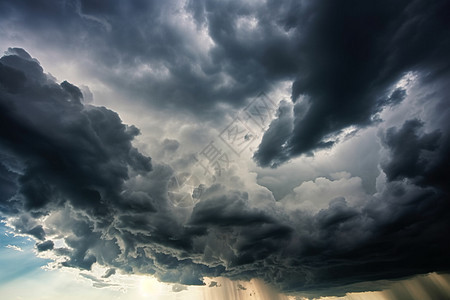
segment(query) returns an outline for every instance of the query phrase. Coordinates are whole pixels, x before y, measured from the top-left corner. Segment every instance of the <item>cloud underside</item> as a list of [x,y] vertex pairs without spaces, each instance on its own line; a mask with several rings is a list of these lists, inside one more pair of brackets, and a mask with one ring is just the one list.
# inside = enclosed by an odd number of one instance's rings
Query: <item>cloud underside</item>
[[[177,23],[176,1],[158,2],[139,1],[106,5],[101,2],[78,1],[57,5],[51,2],[0,2],[1,24],[25,33],[59,30],[67,34],[46,34],[45,39],[53,48],[78,50],[97,63],[94,73],[105,83],[127,91],[136,98],[145,98],[152,109],[174,109],[174,114],[187,113],[198,119],[213,118],[223,103],[240,108],[248,98],[282,80],[292,80],[291,100],[279,103],[277,118],[271,123],[254,155],[255,161],[261,166],[277,167],[300,155],[308,155],[339,143],[337,136],[352,125],[357,130],[381,122],[380,114],[384,108],[399,106],[408,96],[405,88],[396,84],[407,74],[417,74],[418,84],[426,88],[433,108],[424,120],[419,113],[399,125],[380,130],[378,138],[385,154],[379,164],[384,180],[373,195],[360,191],[357,178],[317,179],[297,188],[297,195],[312,197],[310,191],[326,189],[327,205],[316,213],[304,209],[297,203],[310,198],[277,202],[272,198],[255,202],[250,190],[216,184],[207,187],[200,200],[192,209],[174,207],[168,199],[168,187],[174,171],[163,163],[154,163],[131,143],[140,132],[134,125],[123,124],[118,114],[108,108],[89,105],[78,87],[66,81],[59,83],[44,71],[39,62],[21,48],[10,48],[0,60],[0,210],[17,232],[33,236],[37,241],[36,250],[62,258],[61,266],[89,270],[97,263],[108,268],[103,278],[113,277],[116,272],[153,274],[162,281],[201,286],[203,277],[225,276],[234,279],[260,278],[286,292],[315,291],[320,294],[349,292],[343,286],[359,282],[397,278],[435,271],[449,271],[450,242],[446,234],[450,229],[449,175],[448,82],[449,31],[446,1],[385,1],[374,3],[334,1],[269,1],[263,4],[233,2],[193,1],[181,6],[185,20]],[[166,139],[164,146],[170,154],[178,151],[178,141]],[[97,46],[92,48],[80,46],[76,38],[82,31],[85,43]],[[363,290],[374,287],[368,284],[351,288]],[[64,239],[64,247],[51,239]],[[132,70],[144,69],[129,77]]]

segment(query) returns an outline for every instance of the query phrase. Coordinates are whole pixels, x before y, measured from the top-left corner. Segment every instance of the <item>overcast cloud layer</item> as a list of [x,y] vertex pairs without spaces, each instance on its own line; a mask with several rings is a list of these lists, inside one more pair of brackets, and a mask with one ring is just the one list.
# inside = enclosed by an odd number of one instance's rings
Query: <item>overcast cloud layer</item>
[[[319,294],[337,294],[377,287],[369,282],[357,287],[350,284],[450,270],[450,206],[449,187],[450,151],[449,100],[450,6],[448,1],[379,1],[375,3],[356,1],[271,1],[263,2],[219,1],[110,1],[0,1],[0,33],[8,41],[21,41],[33,48],[64,53],[64,62],[74,63],[123,98],[122,103],[144,105],[156,119],[159,111],[169,116],[166,124],[179,122],[180,115],[188,121],[180,131],[143,146],[155,160],[138,149],[140,129],[123,123],[117,112],[92,104],[88,90],[47,74],[37,59],[21,48],[9,48],[0,60],[0,211],[17,232],[35,237],[37,251],[51,253],[60,266],[90,270],[95,262],[109,269],[103,278],[114,276],[116,272],[153,274],[162,281],[192,285],[203,285],[203,277],[225,276],[234,279],[259,278],[285,292],[308,292]],[[376,128],[375,143],[381,150],[360,162],[347,157],[339,170],[297,182],[296,188],[287,188],[276,201],[270,190],[255,183],[254,174],[230,170],[227,178],[207,185],[195,205],[187,207],[174,206],[169,197],[177,167],[189,171],[188,155],[180,141],[190,144],[185,134],[202,122],[223,124],[226,115],[242,108],[261,91],[272,93],[284,82],[291,82],[290,97],[278,103],[277,113],[252,155],[258,167],[284,167],[299,157],[319,161],[318,153],[353,141],[368,128]],[[366,166],[370,160],[372,168],[367,176],[375,181],[369,189],[366,177],[352,174],[359,164]],[[354,142],[351,147],[365,147]],[[196,145],[200,137],[191,140]]]

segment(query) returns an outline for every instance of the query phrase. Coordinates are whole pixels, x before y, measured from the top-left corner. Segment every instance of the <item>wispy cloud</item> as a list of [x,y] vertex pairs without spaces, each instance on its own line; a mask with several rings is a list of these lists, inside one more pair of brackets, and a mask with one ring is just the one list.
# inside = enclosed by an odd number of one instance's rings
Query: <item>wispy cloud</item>
[[22,252],[23,252],[23,249],[15,245],[8,245],[4,247],[17,251]]

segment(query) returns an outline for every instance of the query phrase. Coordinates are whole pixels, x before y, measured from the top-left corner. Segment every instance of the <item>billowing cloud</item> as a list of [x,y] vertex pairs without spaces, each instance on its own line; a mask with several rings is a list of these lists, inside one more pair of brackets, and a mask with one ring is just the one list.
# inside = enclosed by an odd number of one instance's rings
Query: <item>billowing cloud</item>
[[[175,207],[167,200],[167,188],[173,171],[165,165],[150,165],[150,158],[144,156],[130,143],[139,132],[135,127],[122,124],[117,114],[105,108],[83,104],[82,94],[78,88],[66,82],[59,84],[43,72],[38,62],[21,49],[10,49],[7,55],[0,59],[2,69],[13,74],[16,81],[2,80],[1,98],[3,127],[1,133],[4,174],[12,174],[6,178],[17,186],[15,195],[2,201],[3,212],[10,216],[10,224],[19,232],[43,241],[37,244],[38,251],[52,251],[53,255],[65,257],[60,266],[90,270],[94,262],[110,268],[104,277],[110,277],[118,268],[121,272],[153,274],[162,281],[186,284],[203,285],[203,276],[224,276],[234,279],[260,278],[284,291],[305,291],[325,288],[338,293],[341,286],[361,281],[394,278],[432,271],[447,270],[450,266],[447,255],[450,246],[444,233],[450,229],[446,191],[421,179],[420,173],[432,172],[418,165],[430,163],[432,159],[448,159],[440,155],[438,143],[442,137],[437,132],[418,134],[422,123],[408,120],[400,129],[390,129],[382,136],[391,156],[383,166],[388,178],[375,195],[366,195],[359,180],[346,173],[336,173],[332,180],[319,178],[312,182],[305,182],[295,189],[295,195],[280,203],[265,200],[259,204],[249,199],[249,192],[217,184],[207,187],[200,200],[192,209]],[[167,153],[177,151],[178,143],[167,139],[162,146]],[[300,203],[306,202],[321,204],[312,211]],[[52,239],[62,239],[65,246],[56,246]],[[433,165],[440,166],[440,161],[433,161]],[[278,126],[274,122],[269,132]],[[411,183],[401,180],[410,177]],[[408,148],[408,155],[400,155]]]
[[139,205],[138,200],[125,201],[120,194],[123,183],[128,177],[128,167],[138,173],[144,173],[151,170],[150,159],[139,153],[130,143],[139,132],[137,128],[122,124],[117,114],[102,107],[83,106],[82,95],[78,88],[65,81],[58,85],[44,73],[38,62],[34,60],[22,49],[10,49],[9,54],[0,59],[3,72],[10,79],[2,81],[1,99],[2,115],[1,146],[5,159],[3,164],[10,172],[14,171],[18,174],[17,183],[20,187],[20,195],[7,200],[11,209],[21,209],[21,206],[35,214],[43,214],[55,207],[64,205],[66,199],[71,199],[73,207],[86,209],[99,216],[109,214],[101,207],[106,198],[113,206],[120,207],[126,205]]
[[[137,128],[122,124],[117,114],[102,107],[85,106],[82,102],[82,94],[78,88],[65,81],[60,84],[44,73],[38,62],[22,49],[8,49],[8,54],[0,59],[1,67],[5,80],[1,80],[1,120],[2,124],[1,137],[2,168],[6,169],[7,180],[17,186],[16,194],[2,200],[3,212],[15,214],[26,211],[11,222],[18,232],[31,235],[40,240],[45,240],[45,232],[42,225],[35,221],[39,216],[43,216],[56,209],[69,205],[74,209],[80,209],[95,217],[96,226],[103,227],[102,223],[116,210],[126,207],[131,210],[153,211],[152,204],[134,194],[122,194],[124,181],[129,178],[129,170],[138,174],[145,174],[151,170],[150,158],[143,156],[131,145],[131,141],[139,132]],[[38,249],[49,248],[44,244],[39,244]]]
[[383,169],[390,181],[399,180],[408,178],[415,183],[423,185],[433,185],[448,190],[447,184],[449,177],[446,170],[450,163],[448,156],[450,144],[448,140],[448,131],[444,134],[438,129],[430,133],[420,133],[424,123],[416,119],[406,121],[400,129],[393,128],[389,128],[382,138],[382,140],[391,153],[391,156],[388,161],[382,164]]
[[[95,103],[88,87],[61,81],[44,72],[40,63],[21,48],[10,48],[0,60],[0,212],[17,234],[34,237],[38,254],[54,258],[58,267],[79,269],[100,288],[108,285],[114,274],[149,274],[165,282],[174,283],[173,291],[183,292],[184,285],[205,285],[204,277],[225,277],[238,280],[262,279],[280,291],[313,295],[336,294],[379,287],[375,281],[450,270],[448,233],[450,229],[449,182],[448,73],[449,34],[447,1],[384,1],[372,3],[337,1],[111,1],[0,1],[0,32],[7,42],[26,44],[43,52],[60,53],[53,65],[75,65],[122,101],[122,105],[148,107],[146,118],[166,121],[140,140],[138,127],[124,124],[118,113]],[[260,91],[274,91],[287,82],[292,85],[287,94],[291,101],[279,99],[276,118],[269,125],[251,159],[243,156],[214,183],[195,182],[203,190],[189,206],[177,206],[169,199],[174,179],[189,175],[194,149],[224,128],[217,128]],[[301,155],[287,174],[277,177],[277,170],[261,170],[265,167],[280,168]],[[264,172],[273,181],[273,191],[255,183]],[[89,273],[97,264],[105,268],[102,280]],[[318,156],[327,151],[334,161]],[[309,162],[308,168],[293,168]]]
[[370,198],[366,193],[362,185],[362,180],[358,177],[351,177],[349,173],[332,173],[333,181],[323,177],[319,177],[312,181],[306,181],[301,183],[301,185],[293,189],[293,193],[283,198],[282,202],[288,207],[297,209],[301,209],[306,211],[317,212],[322,209],[326,209],[331,200],[340,198],[344,198],[352,206],[360,205],[365,202]]

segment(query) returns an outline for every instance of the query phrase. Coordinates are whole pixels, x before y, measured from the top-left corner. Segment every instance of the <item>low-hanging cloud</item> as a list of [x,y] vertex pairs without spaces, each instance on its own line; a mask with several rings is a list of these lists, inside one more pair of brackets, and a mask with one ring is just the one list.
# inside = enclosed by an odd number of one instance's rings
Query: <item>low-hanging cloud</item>
[[[10,49],[0,60],[0,94],[1,118],[0,135],[2,194],[0,209],[17,232],[33,236],[38,240],[37,249],[62,258],[60,266],[90,270],[95,263],[123,273],[152,274],[162,281],[203,286],[203,277],[225,276],[234,279],[260,278],[286,292],[315,291],[319,294],[342,293],[344,285],[365,281],[396,278],[434,271],[446,271],[450,269],[448,232],[450,228],[448,189],[424,179],[441,171],[438,166],[448,163],[444,132],[418,133],[422,123],[410,120],[399,128],[380,133],[389,156],[382,166],[387,178],[374,195],[361,195],[363,201],[347,198],[344,186],[338,198],[325,193],[302,193],[302,197],[318,197],[329,205],[315,212],[305,211],[294,203],[287,205],[271,200],[255,205],[249,196],[253,190],[240,190],[217,183],[207,187],[200,200],[192,209],[174,207],[167,199],[168,185],[174,170],[163,164],[151,164],[150,158],[140,153],[131,143],[140,132],[136,127],[123,124],[117,114],[105,108],[84,104],[81,91],[69,82],[58,83],[44,72],[38,61],[22,49]],[[279,112],[280,119],[269,128],[267,140],[274,129],[284,127],[284,119],[290,119],[289,105],[283,104]],[[166,139],[162,146],[170,153],[178,150],[178,142]],[[359,179],[346,178],[348,189],[358,190]],[[325,183],[338,189],[339,184],[336,178]],[[57,238],[63,239],[65,246],[52,242]],[[409,156],[400,155],[407,148],[412,148]],[[115,271],[108,271],[103,277],[112,276]],[[275,149],[283,144],[276,142]]]

